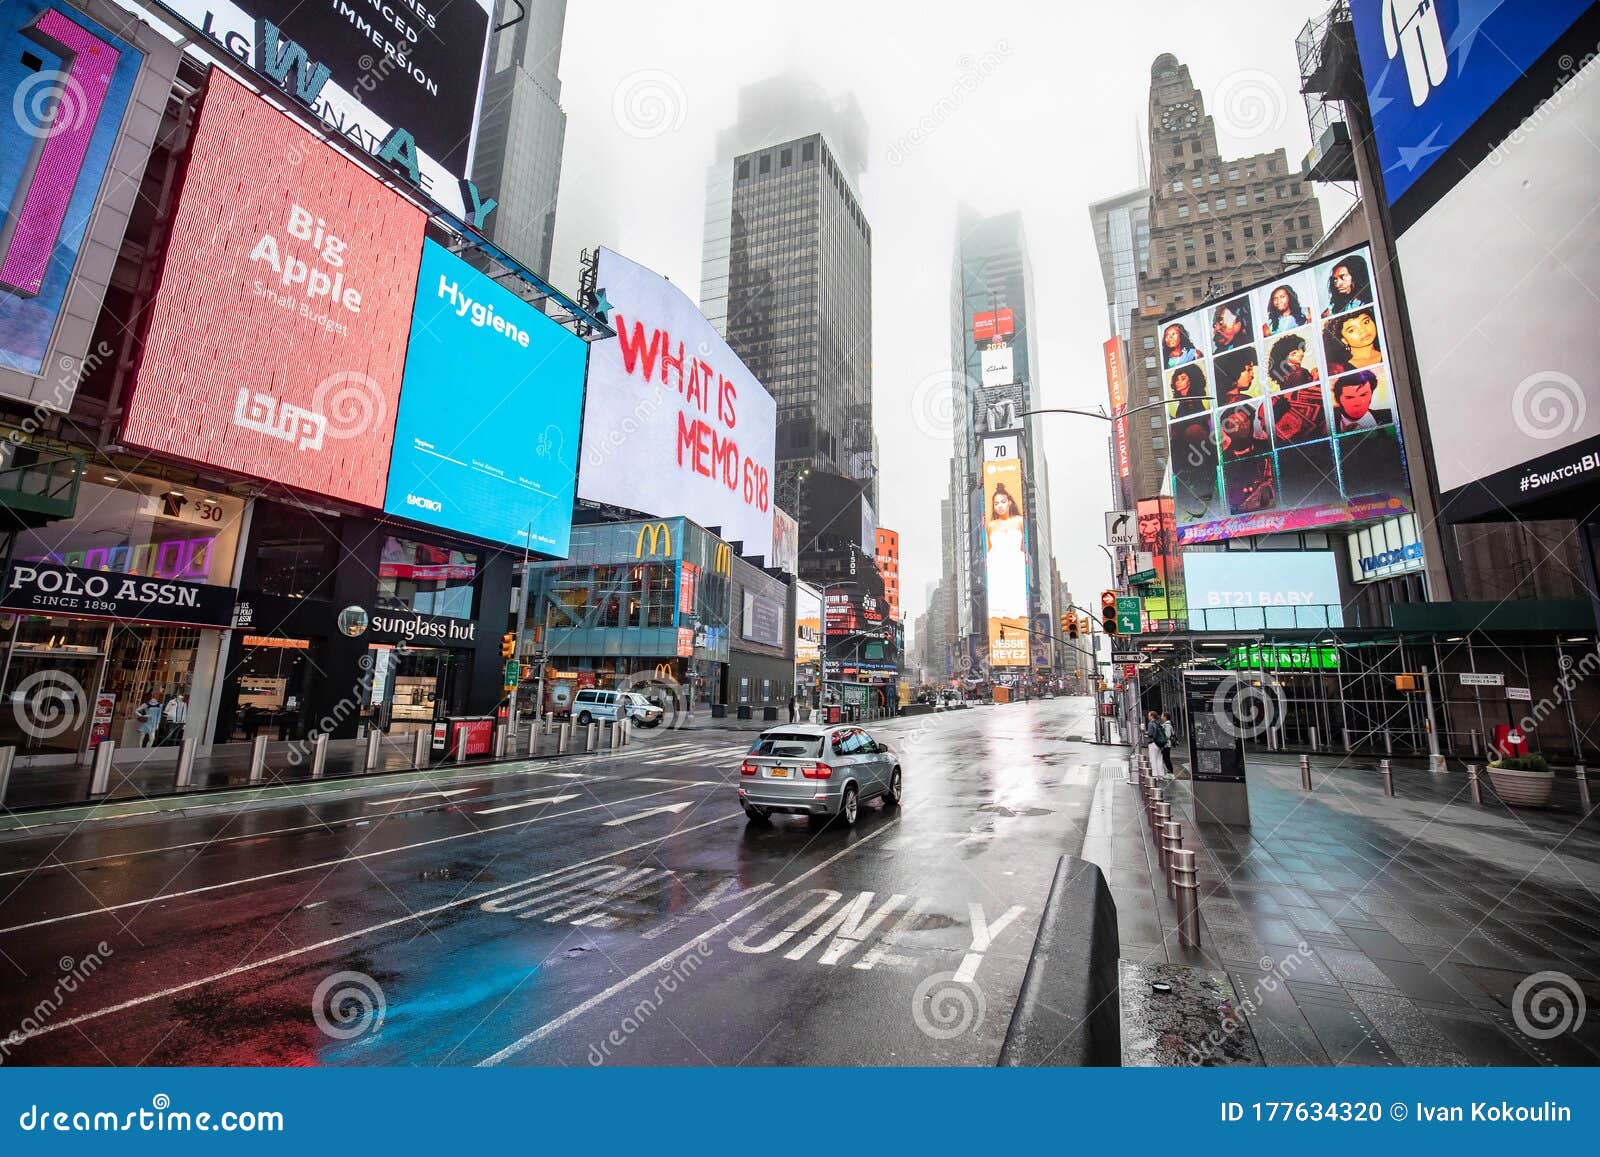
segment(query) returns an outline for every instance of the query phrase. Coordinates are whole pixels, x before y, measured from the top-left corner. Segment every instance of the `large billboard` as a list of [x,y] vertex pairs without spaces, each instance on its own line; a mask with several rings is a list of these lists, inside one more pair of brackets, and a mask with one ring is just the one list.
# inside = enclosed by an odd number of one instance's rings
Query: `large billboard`
[[1167,412],[1178,543],[1186,544],[1371,521],[1411,511],[1409,484],[1389,377],[1389,344],[1373,293],[1371,250],[1364,245],[1307,267],[1287,271],[1191,312],[1168,318],[1158,327],[1158,348]]
[[0,394],[63,413],[72,407],[103,299],[178,64],[179,51],[125,11],[96,0],[70,4],[55,0],[9,0],[0,7],[0,102],[8,112],[0,122]]
[[1188,624],[1191,630],[1318,629],[1343,626],[1336,556],[1332,551],[1189,551],[1183,556],[1188,600]]
[[1021,457],[1013,453],[990,455],[989,444],[995,439],[986,439],[982,466],[984,535],[989,655],[991,667],[1027,667],[1030,663],[1028,609],[1030,578],[1026,512],[1022,504],[1024,492]]
[[1592,135],[1600,117],[1600,5],[1590,0],[1515,0],[1479,6],[1444,0],[1412,19],[1391,61],[1385,43],[1385,7],[1374,0],[1351,5],[1374,120],[1374,135],[1398,233],[1396,247],[1444,518],[1583,515],[1593,501],[1577,501],[1574,492],[1600,483],[1600,405],[1595,405],[1594,365],[1587,353],[1596,314],[1592,287],[1600,283],[1600,220],[1593,211],[1600,166]]
[[227,75],[213,69],[197,126],[123,435],[126,444],[381,508],[423,239],[423,213]]
[[772,543],[776,407],[773,399],[684,293],[656,273],[602,246],[598,258],[597,285],[614,308],[610,318],[618,337],[593,344],[590,355],[578,497],[652,515],[684,515],[704,526],[719,528],[723,539],[742,542],[746,553],[763,554]]
[[393,129],[405,130],[414,140],[419,185],[432,199],[460,214],[472,208],[463,203],[459,180],[469,176],[480,106],[493,5],[491,0],[454,0],[448,3],[385,2],[354,0],[156,0],[243,63],[308,102],[333,133],[376,155]]
[[1103,344],[1103,353],[1114,429],[1115,459],[1120,494],[1126,501],[1131,467],[1127,417],[1122,416],[1128,405],[1125,366],[1121,337],[1112,336]]
[[[1595,4],[1592,0],[1353,0],[1350,5],[1385,192],[1395,211],[1395,226],[1403,231],[1434,199],[1482,159],[1493,142],[1472,140],[1472,130],[1506,92],[1523,80],[1563,34]],[[1535,101],[1549,97],[1556,85],[1536,80]],[[1572,73],[1572,56],[1562,66],[1557,54],[1558,71]]]
[[587,343],[502,286],[432,241],[424,244],[384,508],[389,514],[551,555],[566,556],[570,534]]
[[1173,498],[1162,496],[1137,500],[1136,506],[1137,556],[1135,563],[1141,567],[1148,558],[1148,569],[1155,575],[1149,582],[1132,585],[1132,593],[1142,597],[1144,617],[1152,623],[1166,626],[1183,623],[1186,611],[1184,560],[1187,556],[1177,548],[1175,506]]

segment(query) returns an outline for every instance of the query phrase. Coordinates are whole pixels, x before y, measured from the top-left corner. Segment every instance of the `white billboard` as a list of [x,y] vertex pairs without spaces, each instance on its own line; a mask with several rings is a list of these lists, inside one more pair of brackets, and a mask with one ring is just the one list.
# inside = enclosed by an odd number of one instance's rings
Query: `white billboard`
[[704,526],[720,528],[722,538],[743,543],[746,553],[763,554],[772,544],[776,407],[772,398],[685,294],[656,273],[604,247],[599,249],[597,285],[614,309],[609,318],[619,336],[591,345],[578,488],[579,498],[662,517],[683,515]]
[[981,365],[981,384],[985,387],[997,386],[1011,384],[1014,380],[1014,368],[1013,349],[1008,346],[984,348],[980,351]]

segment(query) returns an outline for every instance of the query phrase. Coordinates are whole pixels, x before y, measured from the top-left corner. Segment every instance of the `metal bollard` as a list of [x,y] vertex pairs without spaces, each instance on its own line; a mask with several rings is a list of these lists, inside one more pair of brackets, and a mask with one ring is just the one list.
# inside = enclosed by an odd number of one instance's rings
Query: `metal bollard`
[[14,746],[0,747],[0,805],[3,805],[15,759],[16,750]]
[[1309,759],[1308,755],[1303,754],[1299,756],[1301,784],[1302,790],[1307,791],[1313,791]]
[[366,744],[364,766],[367,771],[373,771],[378,765],[382,739],[382,732],[376,727],[369,729],[366,738]]
[[1344,750],[1348,753],[1353,752],[1351,733],[1349,727],[1343,728],[1343,742]]
[[1168,881],[1170,893],[1170,882],[1172,878],[1173,854],[1182,846],[1181,833],[1181,825],[1169,819],[1163,825],[1161,833],[1161,852],[1160,861],[1163,871],[1164,879]]
[[1185,947],[1199,949],[1201,940],[1198,904],[1198,888],[1195,864],[1195,852],[1180,848],[1174,855],[1174,873],[1177,905],[1180,943]]
[[1176,855],[1183,847],[1182,825],[1176,821],[1168,823],[1165,834],[1167,850],[1167,869],[1165,877],[1168,900],[1177,900],[1176,881]]
[[[1591,800],[1589,788],[1586,777],[1586,766],[1580,763],[1575,766],[1575,773],[1579,794],[1581,811],[1586,817],[1591,810]],[[3,775],[0,775],[0,796],[3,796]]]
[[1476,758],[1479,754],[1479,735],[1477,729],[1473,729],[1469,732],[1470,736],[1471,754]]
[[622,717],[616,722],[621,734],[619,742],[619,746],[625,746],[629,743],[631,723],[626,717]]
[[598,751],[600,744],[600,724],[592,721],[588,726],[586,735],[585,752]]
[[328,739],[327,733],[319,733],[313,737],[313,753],[311,775],[313,779],[323,778],[325,774]]
[[614,720],[607,725],[608,737],[608,744],[610,749],[615,750],[620,747],[620,728]]
[[191,737],[180,740],[175,777],[175,790],[187,790],[192,786],[194,763],[197,741]]
[[1389,759],[1383,759],[1379,763],[1385,797],[1394,797],[1392,773]]
[[428,767],[431,761],[432,734],[430,729],[419,730],[415,733],[413,757],[413,766],[420,769]]
[[1386,755],[1393,755],[1392,740],[1392,734],[1386,727],[1383,733],[1385,750]]
[[458,731],[455,753],[455,762],[459,764],[465,762],[468,758],[468,733],[465,726]]
[[1318,733],[1315,727],[1308,728],[1310,741],[1309,745],[1314,752],[1318,750]]
[[249,784],[259,784],[264,778],[266,754],[266,749],[268,740],[266,735],[256,735],[252,743],[251,759],[249,773]]
[[1153,817],[1152,828],[1152,837],[1156,847],[1158,863],[1164,873],[1169,867],[1163,844],[1165,825],[1172,822],[1170,806],[1164,803],[1159,805]]
[[91,796],[103,796],[109,792],[114,753],[116,745],[114,741],[107,739],[100,742],[95,749],[93,761],[93,770],[90,791]]
[[1481,790],[1478,773],[1478,765],[1469,763],[1467,767],[1469,781],[1470,795],[1473,803],[1482,804]]
[[557,746],[557,753],[562,756],[570,752],[571,730],[570,721],[563,721],[559,726]]
[[495,726],[493,751],[495,759],[500,760],[505,758],[508,731],[506,725],[498,723]]
[[1130,786],[1136,786],[1138,769],[1134,760],[1131,759],[1124,764],[1124,773],[1125,783]]

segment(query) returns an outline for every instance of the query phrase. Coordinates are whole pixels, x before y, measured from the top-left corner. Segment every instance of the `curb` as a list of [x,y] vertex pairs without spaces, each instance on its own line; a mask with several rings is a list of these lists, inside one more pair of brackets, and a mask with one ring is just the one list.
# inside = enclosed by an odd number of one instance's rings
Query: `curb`
[[1118,987],[1120,943],[1115,903],[1099,866],[1066,854],[1060,858],[1013,1014],[997,1063],[1006,1067],[1115,1067],[1121,1064],[1121,1018]]

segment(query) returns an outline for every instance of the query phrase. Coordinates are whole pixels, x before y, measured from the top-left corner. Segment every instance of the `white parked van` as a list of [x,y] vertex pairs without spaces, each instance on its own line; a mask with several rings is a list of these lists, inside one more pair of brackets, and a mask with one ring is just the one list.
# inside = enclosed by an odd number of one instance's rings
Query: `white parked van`
[[624,710],[628,719],[633,723],[646,728],[657,726],[663,719],[662,708],[649,702],[642,694],[590,688],[578,691],[571,708],[571,716],[579,726],[586,726],[590,723],[617,719],[619,710]]

